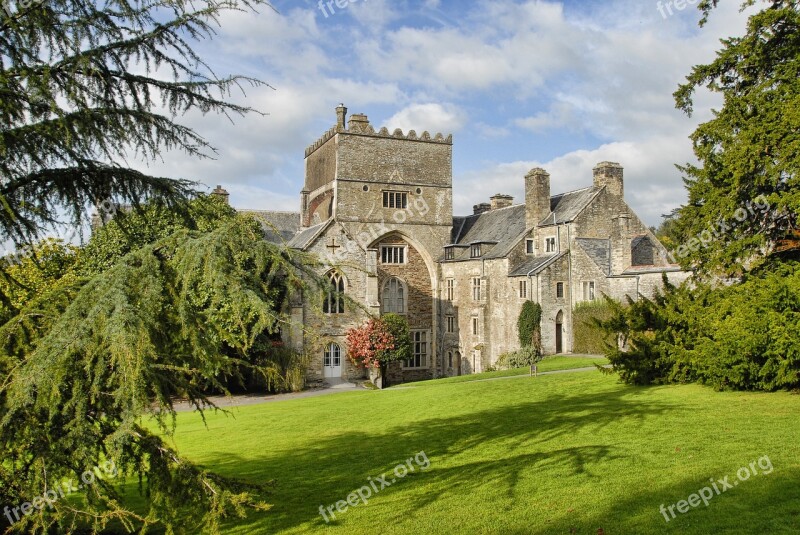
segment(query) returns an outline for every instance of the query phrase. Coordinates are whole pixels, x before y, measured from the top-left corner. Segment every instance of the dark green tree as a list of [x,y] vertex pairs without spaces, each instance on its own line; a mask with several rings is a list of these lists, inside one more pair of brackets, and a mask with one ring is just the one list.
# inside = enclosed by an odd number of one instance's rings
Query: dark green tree
[[240,0],[184,2],[171,0],[118,1],[50,0],[44,2],[4,3],[0,13],[0,229],[0,242],[12,241],[19,247],[32,243],[59,223],[82,224],[89,206],[122,203],[138,208],[147,198],[178,208],[192,193],[192,182],[144,174],[129,167],[130,159],[156,160],[165,151],[176,150],[201,159],[215,151],[198,132],[180,123],[177,117],[194,111],[229,116],[245,114],[254,110],[226,100],[233,89],[262,82],[241,76],[217,77],[192,48],[192,40],[212,38],[221,15],[228,10],[250,10],[266,3],[262,0]]
[[[693,111],[693,94],[701,87],[722,95],[723,105],[709,122],[701,124],[691,137],[699,164],[682,166],[689,195],[688,203],[679,209],[678,226],[685,242],[676,259],[685,266],[706,273],[736,276],[755,267],[773,254],[800,251],[800,235],[796,232],[800,198],[800,38],[800,6],[796,0],[770,0],[767,7],[750,16],[745,35],[722,40],[723,46],[712,63],[695,67],[685,83],[675,93],[677,107],[690,115]],[[718,0],[703,0],[698,7],[704,12],[703,25]],[[745,0],[742,8],[756,5],[756,0]]]

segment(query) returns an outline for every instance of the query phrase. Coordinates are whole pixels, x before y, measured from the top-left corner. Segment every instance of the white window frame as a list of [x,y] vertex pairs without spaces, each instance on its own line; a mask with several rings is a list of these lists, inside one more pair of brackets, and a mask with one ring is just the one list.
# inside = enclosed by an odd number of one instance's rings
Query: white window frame
[[[404,281],[397,277],[389,277],[384,283],[381,288],[381,309],[383,314],[392,313],[403,315],[406,314],[408,303],[408,295],[407,286]],[[397,283],[394,296],[388,293],[389,286],[394,282]],[[397,290],[401,291],[398,297]],[[391,303],[391,307],[386,306]]]
[[583,301],[592,301],[596,300],[596,288],[595,281],[582,281],[582,293]]
[[473,258],[478,258],[482,256],[482,248],[480,243],[476,244],[472,244],[470,248],[470,257]]
[[388,265],[403,265],[407,264],[408,256],[407,246],[402,244],[389,244],[387,245],[381,245],[380,256],[381,260],[381,264]]
[[545,243],[545,249],[546,253],[553,253],[557,252],[557,241],[555,237],[544,237]]
[[411,359],[403,361],[403,369],[425,369],[429,367],[428,363],[430,350],[430,338],[428,330],[411,330],[412,350],[413,355]]

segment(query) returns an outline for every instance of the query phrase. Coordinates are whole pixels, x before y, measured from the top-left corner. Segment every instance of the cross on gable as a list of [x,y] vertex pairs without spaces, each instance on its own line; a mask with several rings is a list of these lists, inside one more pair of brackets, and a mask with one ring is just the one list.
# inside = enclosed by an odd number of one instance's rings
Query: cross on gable
[[330,249],[331,249],[333,253],[335,253],[337,249],[341,247],[341,246],[336,244],[336,239],[337,238],[333,237],[329,240],[329,243],[325,246]]

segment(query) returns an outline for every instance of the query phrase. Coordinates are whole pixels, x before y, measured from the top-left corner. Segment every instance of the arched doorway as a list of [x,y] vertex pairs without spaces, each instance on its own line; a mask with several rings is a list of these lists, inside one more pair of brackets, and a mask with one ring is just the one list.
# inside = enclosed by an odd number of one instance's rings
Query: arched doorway
[[556,347],[555,350],[556,354],[563,353],[563,311],[559,311],[556,317],[555,322],[555,343]]

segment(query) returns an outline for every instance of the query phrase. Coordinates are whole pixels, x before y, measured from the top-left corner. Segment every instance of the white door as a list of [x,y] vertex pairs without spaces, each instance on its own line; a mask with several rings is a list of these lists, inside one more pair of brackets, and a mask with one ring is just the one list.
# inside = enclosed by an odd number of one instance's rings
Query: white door
[[323,376],[326,378],[340,378],[342,374],[341,349],[336,343],[332,343],[325,347],[324,358],[324,372]]

